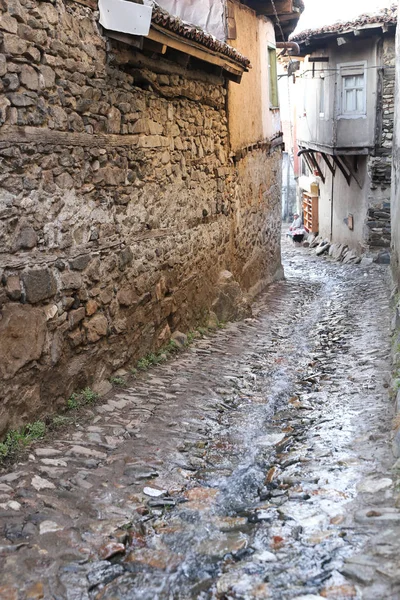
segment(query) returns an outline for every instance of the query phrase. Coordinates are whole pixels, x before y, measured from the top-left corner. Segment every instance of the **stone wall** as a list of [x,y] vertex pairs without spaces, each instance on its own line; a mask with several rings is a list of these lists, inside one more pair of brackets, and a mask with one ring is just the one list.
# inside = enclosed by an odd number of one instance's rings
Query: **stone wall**
[[[0,83],[2,90],[0,105],[0,432],[63,406],[71,392],[89,385],[98,389],[120,366],[133,365],[140,356],[165,344],[174,330],[187,330],[205,319],[216,297],[220,272],[230,270],[244,291],[255,292],[281,274],[279,249],[280,229],[280,150],[264,146],[244,152],[233,161],[230,151],[226,109],[227,84],[222,75],[199,63],[183,69],[171,54],[153,61],[154,68],[138,68],[137,50],[102,37],[93,11],[76,3],[57,0],[55,4],[32,0],[0,0]],[[135,66],[128,58],[136,56]]]
[[[392,273],[395,284],[400,287],[400,60],[397,60],[395,70],[395,113],[393,139],[392,181],[391,201],[392,213],[392,252],[391,257]],[[396,36],[396,55],[400,57],[400,29],[398,26]]]
[[394,68],[396,63],[395,42],[393,34],[384,37],[382,48],[382,62],[384,68],[380,83],[381,89],[380,99],[378,101],[378,129],[377,133],[378,143],[374,156],[369,157],[368,166],[368,171],[370,182],[370,188],[368,196],[368,212],[366,226],[366,243],[372,248],[390,247],[391,239],[391,227],[390,212],[392,152],[395,97],[394,89],[395,83],[395,72]]

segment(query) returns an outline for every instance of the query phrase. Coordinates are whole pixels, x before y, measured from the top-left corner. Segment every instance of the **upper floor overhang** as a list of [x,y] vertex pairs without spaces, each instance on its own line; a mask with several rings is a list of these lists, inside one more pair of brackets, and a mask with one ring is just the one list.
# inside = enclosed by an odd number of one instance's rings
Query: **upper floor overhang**
[[321,144],[316,142],[307,140],[307,141],[298,139],[298,145],[304,148],[314,152],[318,152],[333,156],[341,156],[345,155],[350,156],[358,156],[356,155],[365,156],[374,153],[374,147],[364,146],[356,146],[348,147],[334,146],[325,144]]
[[340,21],[330,25],[315,29],[307,29],[291,37],[290,40],[298,43],[301,50],[301,55],[305,56],[322,47],[326,47],[329,42],[337,40],[338,45],[345,44],[353,40],[365,37],[369,37],[378,33],[382,34],[390,32],[394,35],[397,23],[397,18],[398,6],[393,4],[390,8],[385,8],[372,14],[366,14],[360,15],[357,19],[350,21]]
[[243,0],[243,4],[248,6],[257,12],[257,14],[265,15],[273,21],[275,29],[276,41],[287,41],[290,35],[295,29],[302,13],[304,9],[304,4],[303,0]]

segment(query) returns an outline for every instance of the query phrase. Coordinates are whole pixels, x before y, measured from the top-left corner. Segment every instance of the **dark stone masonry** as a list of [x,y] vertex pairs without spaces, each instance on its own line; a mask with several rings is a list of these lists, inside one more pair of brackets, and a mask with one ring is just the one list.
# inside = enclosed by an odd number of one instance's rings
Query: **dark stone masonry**
[[383,38],[382,49],[382,62],[384,66],[382,71],[380,84],[382,91],[382,100],[379,112],[378,127],[377,135],[379,143],[376,147],[374,155],[368,158],[368,170],[371,182],[368,200],[367,230],[366,240],[370,247],[375,248],[383,247],[390,248],[391,242],[391,213],[390,206],[391,198],[393,130],[395,98],[395,65],[396,57],[394,36],[389,36]]
[[280,230],[280,148],[254,147],[234,155],[230,149],[227,115],[227,81],[198,60],[184,70],[178,60],[153,59],[153,69],[141,65],[139,50],[103,37],[96,11],[71,1],[0,0],[0,331],[0,436],[5,430],[62,407],[73,391],[88,386],[103,391],[110,376],[121,367],[133,367],[139,357],[166,344],[175,330],[185,331],[208,320],[211,308],[221,306],[221,273],[228,271],[240,290],[239,313],[246,304],[245,293],[253,295],[281,274],[279,242]]

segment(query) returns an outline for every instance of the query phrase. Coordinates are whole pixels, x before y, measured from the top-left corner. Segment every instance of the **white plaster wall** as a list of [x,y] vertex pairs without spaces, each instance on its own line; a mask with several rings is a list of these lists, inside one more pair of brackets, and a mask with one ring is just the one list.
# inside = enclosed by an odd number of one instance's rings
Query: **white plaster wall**
[[[319,214],[319,225],[320,235],[329,240],[331,233],[331,221],[332,199],[333,198],[333,242],[346,244],[350,247],[360,251],[364,246],[367,207],[367,201],[369,186],[369,180],[367,172],[367,158],[362,156],[359,160],[358,174],[362,188],[358,184],[352,176],[350,187],[341,172],[337,170],[334,178],[327,168],[325,183],[320,182]],[[354,230],[349,230],[346,220],[349,214],[353,214],[354,220]],[[332,195],[332,177],[333,178],[333,197]]]
[[[313,52],[311,56],[325,56],[329,58],[329,62],[315,64],[314,74],[313,65],[307,59],[303,64],[302,89],[302,105],[299,112],[299,124],[298,137],[301,142],[313,142],[323,146],[343,148],[373,147],[375,139],[376,105],[377,95],[377,68],[379,60],[377,49],[378,36],[366,39],[353,41],[343,46],[337,46],[336,41],[330,42],[327,48]],[[340,86],[339,65],[345,63],[356,63],[366,61],[367,87],[366,93],[367,107],[366,116],[351,119],[338,117],[340,101]],[[323,116],[320,116],[320,100],[322,84],[325,90],[325,108]]]
[[237,33],[237,39],[229,42],[251,60],[251,69],[244,74],[240,85],[229,81],[228,98],[228,109],[230,136],[232,149],[237,150],[253,143],[270,138],[280,131],[280,110],[270,110],[269,76],[268,67],[268,49],[269,45],[275,46],[275,32],[272,22],[266,17],[256,15],[254,11],[240,4],[234,4]]

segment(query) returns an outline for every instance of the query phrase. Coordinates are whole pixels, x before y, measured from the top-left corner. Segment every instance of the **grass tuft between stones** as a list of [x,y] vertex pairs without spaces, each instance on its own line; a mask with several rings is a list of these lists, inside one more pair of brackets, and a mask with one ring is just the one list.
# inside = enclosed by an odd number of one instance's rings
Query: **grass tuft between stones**
[[[46,418],[46,423],[43,421],[37,421],[28,424],[18,430],[9,430],[4,441],[0,443],[0,464],[10,460],[15,460],[18,456],[20,452],[35,440],[44,438],[48,431],[52,431],[67,427],[73,423],[76,417],[61,414]],[[200,327],[197,330],[188,332],[186,345],[181,347],[172,339],[158,351],[149,353],[140,359],[137,363],[136,368],[131,368],[130,373],[135,376],[140,371],[144,371],[154,365],[164,362],[173,355],[183,350],[191,344],[196,339],[204,336],[210,333],[210,328]],[[95,403],[100,396],[90,388],[87,387],[80,391],[72,393],[66,404],[67,411],[77,411],[85,406]],[[113,385],[122,386],[127,382],[121,377],[113,377],[109,379]],[[219,321],[218,328],[224,328],[225,324]]]
[[98,399],[98,394],[88,387],[78,392],[74,392],[70,397],[67,402],[67,406],[68,410],[76,410],[82,407],[87,405],[92,404]]
[[3,461],[17,455],[22,448],[27,446],[33,441],[44,437],[46,432],[46,424],[42,421],[36,421],[36,422],[28,424],[24,427],[18,430],[11,430],[8,432],[4,441],[0,443],[0,461]]

